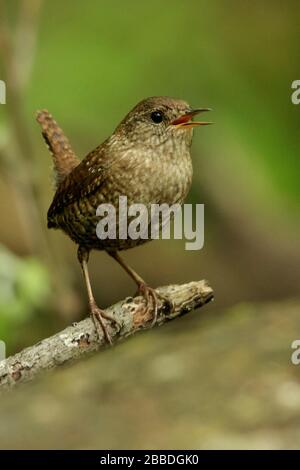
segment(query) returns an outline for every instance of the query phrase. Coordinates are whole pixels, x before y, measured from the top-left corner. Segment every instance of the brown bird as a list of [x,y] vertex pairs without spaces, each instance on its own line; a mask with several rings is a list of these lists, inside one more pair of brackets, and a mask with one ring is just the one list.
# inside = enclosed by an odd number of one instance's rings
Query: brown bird
[[127,204],[142,203],[150,210],[150,205],[166,203],[170,205],[183,202],[190,188],[192,179],[192,163],[190,155],[193,127],[211,123],[191,121],[193,117],[203,111],[209,111],[209,108],[192,109],[186,101],[164,97],[151,97],[140,102],[129,112],[117,127],[112,135],[80,162],[73,152],[67,138],[47,111],[38,112],[37,119],[42,127],[42,132],[53,158],[57,189],[52,203],[48,211],[48,228],[62,229],[78,246],[78,257],[82,270],[87,289],[90,311],[96,326],[99,322],[107,339],[111,343],[105,319],[115,322],[115,320],[98,307],[95,301],[91,286],[88,269],[89,254],[91,250],[104,250],[120,264],[137,284],[139,293],[143,295],[146,301],[146,308],[152,308],[155,322],[159,295],[130,267],[121,258],[118,251],[131,248],[148,240],[142,239],[120,238],[100,240],[95,231],[100,218],[96,215],[97,206],[104,203],[113,205],[116,209],[118,218],[119,196],[127,196]]

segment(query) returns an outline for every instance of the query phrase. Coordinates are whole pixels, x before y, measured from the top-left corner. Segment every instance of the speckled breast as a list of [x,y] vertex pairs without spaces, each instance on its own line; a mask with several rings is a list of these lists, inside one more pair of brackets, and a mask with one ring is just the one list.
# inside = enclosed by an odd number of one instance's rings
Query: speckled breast
[[[152,152],[144,153],[142,157],[128,154],[126,158],[121,158],[110,166],[103,179],[94,189],[87,188],[86,193],[81,188],[83,196],[76,198],[59,212],[52,216],[50,207],[48,218],[48,226],[62,229],[78,244],[85,246],[91,249],[104,250],[124,250],[141,244],[150,240],[139,238],[134,240],[130,238],[120,239],[118,235],[119,207],[120,196],[127,196],[127,206],[134,204],[144,204],[150,213],[151,204],[159,204],[166,203],[170,205],[183,202],[190,188],[192,177],[192,165],[189,151],[181,151],[170,154],[162,155]],[[96,229],[100,219],[96,212],[100,204],[112,204],[116,210],[116,239],[99,239]],[[89,171],[93,174],[97,168],[94,164]],[[67,183],[64,192],[67,201],[68,187]],[[128,225],[134,217],[127,217]]]

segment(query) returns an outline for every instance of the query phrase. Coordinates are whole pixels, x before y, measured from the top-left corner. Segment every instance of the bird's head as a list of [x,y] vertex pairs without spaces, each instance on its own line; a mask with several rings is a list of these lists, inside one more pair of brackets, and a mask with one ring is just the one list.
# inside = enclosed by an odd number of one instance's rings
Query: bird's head
[[191,143],[193,127],[211,124],[211,122],[203,121],[193,121],[193,117],[203,112],[211,110],[208,108],[202,108],[192,109],[186,101],[165,97],[150,97],[138,103],[125,117],[116,129],[115,134],[127,140],[133,145],[144,145],[154,148],[162,144],[167,144],[176,145],[184,142],[188,147]]

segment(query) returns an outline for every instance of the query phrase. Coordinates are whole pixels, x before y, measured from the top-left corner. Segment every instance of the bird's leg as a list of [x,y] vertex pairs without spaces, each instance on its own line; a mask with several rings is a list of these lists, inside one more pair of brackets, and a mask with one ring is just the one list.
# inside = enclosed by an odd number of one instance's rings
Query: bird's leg
[[89,250],[79,245],[77,256],[81,266],[86,286],[91,316],[94,322],[95,326],[98,335],[99,337],[99,324],[108,342],[112,345],[112,341],[106,325],[104,319],[111,321],[120,326],[118,322],[114,318],[98,307],[94,298],[91,286],[88,268]]
[[147,310],[150,306],[150,301],[152,302],[153,314],[153,318],[152,325],[156,322],[157,318],[158,308],[158,301],[159,299],[164,302],[168,306],[168,310],[171,311],[174,309],[173,303],[166,297],[159,293],[153,288],[148,285],[128,264],[124,261],[116,251],[110,252],[108,250],[108,254],[114,258],[125,270],[138,286],[138,293],[143,296],[146,302]]

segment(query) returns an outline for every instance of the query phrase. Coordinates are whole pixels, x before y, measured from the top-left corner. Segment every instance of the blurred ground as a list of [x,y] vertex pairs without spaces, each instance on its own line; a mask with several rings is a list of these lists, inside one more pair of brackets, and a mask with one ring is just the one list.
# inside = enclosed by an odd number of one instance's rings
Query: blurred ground
[[111,449],[173,449],[254,448],[269,449],[298,448],[300,440],[300,367],[291,363],[291,344],[298,332],[300,301],[291,301],[253,305],[244,303],[222,312],[212,312],[209,305],[187,317],[185,323],[180,319],[156,331],[140,334],[112,349],[69,367],[55,372],[32,384],[28,384],[3,396],[0,405],[0,448]]

